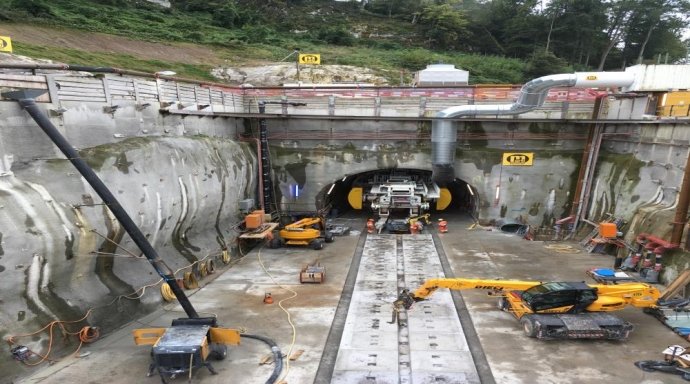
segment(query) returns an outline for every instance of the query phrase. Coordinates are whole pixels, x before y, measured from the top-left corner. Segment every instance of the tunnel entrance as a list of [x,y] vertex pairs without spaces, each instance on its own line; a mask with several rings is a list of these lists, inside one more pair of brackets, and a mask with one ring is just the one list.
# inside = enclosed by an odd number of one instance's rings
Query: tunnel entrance
[[[385,194],[387,182],[397,183],[404,180],[416,184],[415,195],[420,196],[423,208],[418,214],[429,213],[436,218],[442,215],[469,215],[475,218],[479,201],[475,188],[463,180],[457,178],[442,184],[437,184],[432,181],[432,174],[431,170],[407,169],[396,168],[374,170],[351,175],[346,175],[325,186],[316,196],[316,208],[334,218],[343,215],[359,215],[370,217],[381,211],[380,202],[376,197]],[[405,207],[391,206],[390,215],[397,217],[407,217],[415,214],[415,210]],[[388,189],[388,193],[392,195],[391,199],[396,199],[395,191]]]

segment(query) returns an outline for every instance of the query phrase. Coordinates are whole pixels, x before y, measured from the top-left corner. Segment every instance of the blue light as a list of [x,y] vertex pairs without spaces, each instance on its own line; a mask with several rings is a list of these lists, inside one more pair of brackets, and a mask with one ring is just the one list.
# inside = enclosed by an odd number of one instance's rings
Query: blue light
[[299,188],[298,190],[299,186],[297,185],[295,185],[295,197],[298,198],[299,196]]

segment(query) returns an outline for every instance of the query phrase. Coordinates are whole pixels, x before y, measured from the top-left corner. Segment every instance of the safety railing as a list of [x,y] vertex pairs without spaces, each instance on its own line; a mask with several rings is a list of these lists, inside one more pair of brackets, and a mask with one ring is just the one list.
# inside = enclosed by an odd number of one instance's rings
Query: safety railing
[[[258,102],[298,102],[307,106],[295,106],[284,103],[266,104],[266,114],[293,115],[373,117],[377,118],[396,117],[411,118],[432,117],[438,112],[450,106],[473,104],[487,104],[510,103],[517,97],[520,86],[475,86],[442,88],[412,87],[331,87],[327,85],[304,87],[271,87],[249,88],[208,83],[190,83],[167,78],[142,78],[117,74],[92,74],[80,72],[33,74],[8,72],[0,74],[0,88],[36,88],[45,89],[49,92],[36,101],[56,104],[81,102],[114,105],[121,101],[132,101],[141,104],[148,102],[159,102],[162,108],[174,105],[176,111],[195,111],[204,114],[259,114]],[[585,89],[564,88],[550,90],[544,107],[539,110],[544,118],[585,118],[590,115],[596,95]]]

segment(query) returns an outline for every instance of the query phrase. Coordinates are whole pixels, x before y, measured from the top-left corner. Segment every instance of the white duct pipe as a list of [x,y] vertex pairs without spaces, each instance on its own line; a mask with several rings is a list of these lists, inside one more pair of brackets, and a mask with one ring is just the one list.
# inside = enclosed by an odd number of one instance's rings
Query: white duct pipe
[[454,179],[454,162],[457,133],[457,128],[453,122],[445,119],[473,115],[512,115],[521,114],[535,109],[543,105],[550,89],[556,87],[598,88],[603,87],[626,87],[632,85],[635,79],[633,74],[628,72],[579,72],[572,74],[562,74],[550,75],[534,79],[523,85],[516,101],[511,104],[483,105],[467,105],[450,107],[437,113],[432,123],[432,165],[434,181],[444,183]]

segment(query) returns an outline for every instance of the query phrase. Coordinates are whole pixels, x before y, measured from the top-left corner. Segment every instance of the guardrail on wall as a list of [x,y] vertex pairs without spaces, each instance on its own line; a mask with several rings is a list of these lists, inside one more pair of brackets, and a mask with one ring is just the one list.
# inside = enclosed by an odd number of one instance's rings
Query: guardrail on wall
[[[71,102],[93,102],[113,105],[122,100],[139,102],[157,102],[164,106],[176,104],[179,110],[186,109],[207,113],[252,114],[258,113],[258,101],[285,101],[306,103],[307,107],[295,107],[284,104],[266,104],[266,114],[293,114],[322,116],[421,117],[433,117],[437,112],[454,105],[510,103],[518,96],[520,86],[475,86],[444,88],[378,87],[347,88],[322,86],[300,87],[273,87],[251,88],[191,83],[159,78],[150,79],[108,74],[54,73],[34,75],[7,73],[0,75],[0,88],[35,88],[46,89],[50,92],[36,101],[57,104]],[[585,116],[591,112],[596,95],[585,89],[561,88],[550,91],[542,111],[547,115],[555,113],[554,118],[563,118],[573,113]]]

